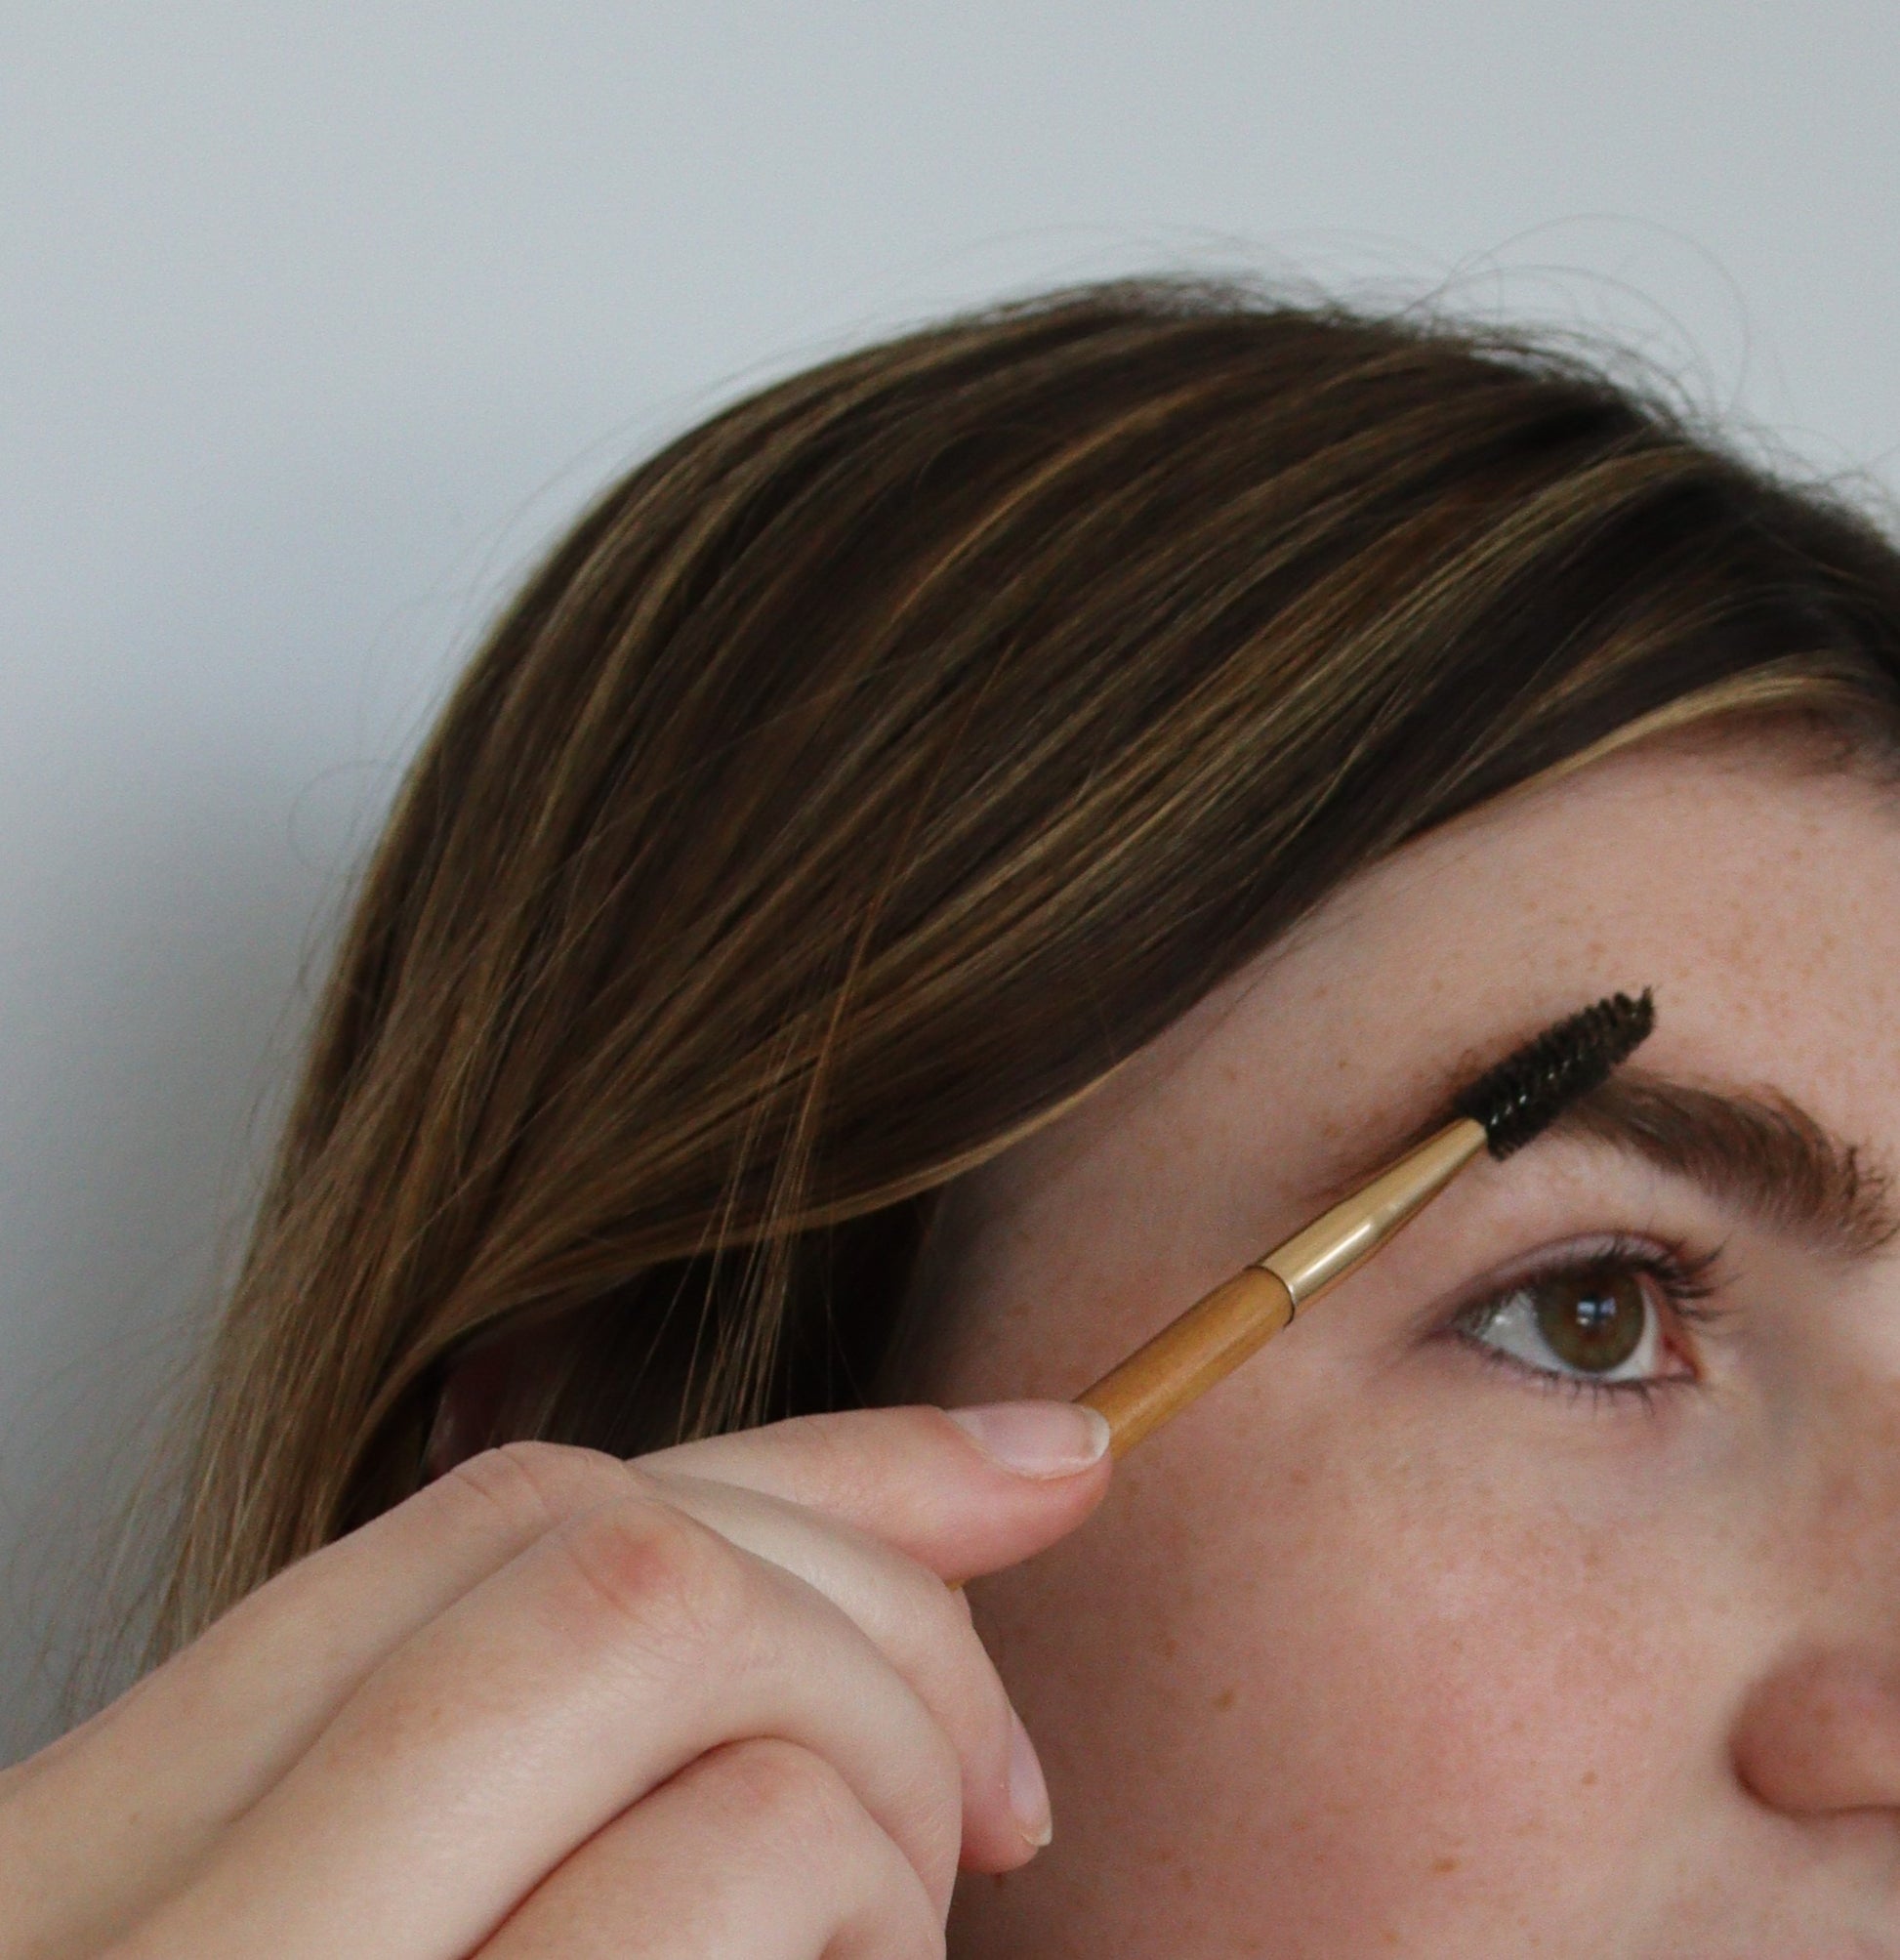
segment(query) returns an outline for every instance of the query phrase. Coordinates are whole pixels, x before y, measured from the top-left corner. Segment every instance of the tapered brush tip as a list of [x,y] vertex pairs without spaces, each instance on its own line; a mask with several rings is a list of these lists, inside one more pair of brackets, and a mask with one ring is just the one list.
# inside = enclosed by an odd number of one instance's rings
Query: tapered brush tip
[[1454,1110],[1482,1124],[1491,1155],[1501,1160],[1535,1139],[1570,1105],[1605,1081],[1653,1029],[1656,1017],[1650,988],[1634,998],[1619,992],[1552,1025],[1482,1075],[1457,1098]]

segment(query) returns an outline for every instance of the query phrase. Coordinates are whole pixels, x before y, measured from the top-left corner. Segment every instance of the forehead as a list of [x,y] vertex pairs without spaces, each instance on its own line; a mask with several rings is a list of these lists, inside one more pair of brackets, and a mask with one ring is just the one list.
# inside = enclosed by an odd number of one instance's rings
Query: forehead
[[1538,1027],[1612,990],[1655,986],[1660,1020],[1645,1063],[1693,1080],[1781,1087],[1847,1135],[1891,1150],[1900,1109],[1900,810],[1894,790],[1758,736],[1637,747],[1489,807],[1421,840],[1342,890],[1292,937],[1218,989],[1053,1130],[1016,1147],[1024,1162],[1064,1157],[1110,1134],[1160,1130],[1216,1145],[1230,1132],[1256,1151],[1263,1120],[1317,1161],[1332,1144],[1346,1157],[1354,1130],[1434,1107],[1448,1073],[1483,1064]]

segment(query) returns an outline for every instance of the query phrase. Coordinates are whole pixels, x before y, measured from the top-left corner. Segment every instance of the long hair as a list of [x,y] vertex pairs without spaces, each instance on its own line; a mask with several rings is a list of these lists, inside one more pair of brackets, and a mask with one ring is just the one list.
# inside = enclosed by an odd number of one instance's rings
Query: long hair
[[1676,412],[1567,355],[1448,324],[1282,304],[1240,290],[1156,282],[1089,288],[955,320],[830,361],[723,411],[626,476],[582,518],[494,627],[419,756],[361,883],[249,1248],[211,1353],[157,1643],[172,1647],[271,1572],[415,1489],[445,1369],[485,1341],[538,1327],[538,1353],[494,1415],[495,1437],[542,1435],[625,1452],[872,1394],[934,1189],[1069,1105],[1343,881],[1409,839],[1508,789],[1654,730],[1720,713],[1785,711],[1891,731],[1900,695],[1900,557],[1852,511],[1737,461]]

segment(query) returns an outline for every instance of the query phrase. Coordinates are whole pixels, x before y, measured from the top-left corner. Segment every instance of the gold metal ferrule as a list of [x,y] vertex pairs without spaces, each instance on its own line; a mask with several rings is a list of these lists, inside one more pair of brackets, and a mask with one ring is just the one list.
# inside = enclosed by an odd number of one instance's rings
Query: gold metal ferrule
[[1254,1264],[1281,1280],[1298,1310],[1344,1278],[1405,1223],[1486,1145],[1486,1130],[1473,1119],[1458,1118],[1410,1151],[1366,1185]]

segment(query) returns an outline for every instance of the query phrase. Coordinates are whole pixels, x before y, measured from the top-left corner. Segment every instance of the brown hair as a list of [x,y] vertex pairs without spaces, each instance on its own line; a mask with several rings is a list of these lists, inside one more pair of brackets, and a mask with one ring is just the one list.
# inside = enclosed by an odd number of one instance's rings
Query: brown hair
[[862,1398],[876,1382],[932,1189],[1064,1106],[1372,859],[1507,788],[1670,721],[1765,705],[1893,725],[1900,688],[1900,561],[1869,523],[1728,457],[1673,411],[1576,360],[1497,335],[1169,282],[1084,289],[931,327],[774,385],[682,437],[598,500],[497,624],[421,753],[361,887],[243,1269],[213,1349],[158,1644],[176,1644],[270,1572],[416,1488],[446,1366],[502,1330],[542,1328],[543,1362],[511,1378],[491,1427],[630,1452],[680,1437]]

